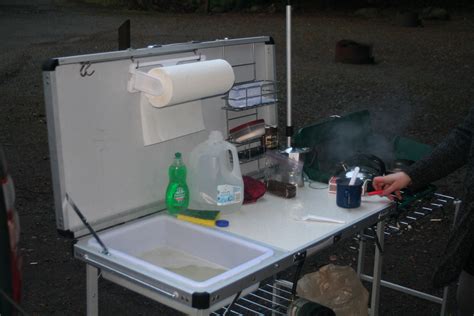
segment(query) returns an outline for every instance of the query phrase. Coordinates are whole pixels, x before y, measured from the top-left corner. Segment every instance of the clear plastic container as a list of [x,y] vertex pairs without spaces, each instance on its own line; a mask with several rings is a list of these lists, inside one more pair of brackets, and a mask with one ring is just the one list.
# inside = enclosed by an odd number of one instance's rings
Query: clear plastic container
[[213,210],[219,210],[223,212],[231,212],[240,210],[243,200],[243,181],[241,173],[237,151],[235,146],[225,141],[220,131],[212,131],[207,140],[194,148],[190,156],[189,172],[190,208],[194,209]]
[[275,180],[281,182],[293,184],[296,186],[304,186],[302,175],[303,171],[303,161],[295,160],[284,154],[275,150],[265,152],[265,165],[266,167],[264,172],[265,180]]

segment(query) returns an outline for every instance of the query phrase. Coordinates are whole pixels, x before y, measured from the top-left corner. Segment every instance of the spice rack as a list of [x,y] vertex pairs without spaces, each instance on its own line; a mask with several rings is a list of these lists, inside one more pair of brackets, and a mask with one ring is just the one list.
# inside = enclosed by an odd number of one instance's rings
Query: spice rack
[[[232,128],[238,127],[240,123],[244,124],[259,119],[259,108],[276,104],[277,102],[277,95],[276,82],[268,80],[254,80],[237,84],[231,89],[223,99],[225,100],[225,106],[221,109],[225,110],[226,116],[226,126],[229,136]],[[244,164],[254,161],[258,162],[265,152],[265,146],[263,137],[257,137],[244,141],[237,141],[230,136],[228,141],[235,145],[238,151],[240,164]],[[260,164],[257,168],[260,169]]]

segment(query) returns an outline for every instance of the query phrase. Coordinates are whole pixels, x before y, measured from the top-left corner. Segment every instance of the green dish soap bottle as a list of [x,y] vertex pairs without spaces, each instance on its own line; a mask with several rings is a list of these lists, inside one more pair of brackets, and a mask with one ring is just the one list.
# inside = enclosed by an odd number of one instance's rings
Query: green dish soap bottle
[[173,162],[170,166],[168,170],[169,179],[169,183],[166,192],[166,204],[169,214],[173,215],[177,215],[180,210],[184,210],[188,208],[189,202],[189,191],[188,187],[186,183],[186,179],[187,169],[182,160],[181,153],[177,152]]

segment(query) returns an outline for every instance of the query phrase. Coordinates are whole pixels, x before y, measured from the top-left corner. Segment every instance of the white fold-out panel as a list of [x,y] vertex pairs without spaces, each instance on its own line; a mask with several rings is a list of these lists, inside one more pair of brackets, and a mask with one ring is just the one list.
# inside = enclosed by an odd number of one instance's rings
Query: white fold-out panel
[[[51,67],[43,71],[57,222],[58,229],[73,232],[76,236],[88,233],[81,221],[68,204],[64,202],[66,192],[94,227],[100,229],[141,216],[164,208],[164,195],[168,181],[167,170],[176,151],[183,152],[184,162],[188,163],[189,154],[194,147],[205,140],[211,130],[218,130],[227,135],[226,113],[222,108],[225,104],[222,95],[200,99],[205,130],[149,146],[144,146],[140,105],[140,93],[132,93],[126,88],[131,76],[129,71],[131,65],[159,64],[167,60],[198,58],[202,55],[206,60],[223,59],[232,64],[237,82],[252,80],[274,80],[274,47],[266,36],[246,39],[222,40],[209,42],[176,44],[153,48],[68,57],[55,59]],[[259,116],[269,124],[277,124],[276,106],[267,106],[259,110]],[[192,117],[178,117],[173,117],[172,125],[178,127],[182,124],[186,125]]]

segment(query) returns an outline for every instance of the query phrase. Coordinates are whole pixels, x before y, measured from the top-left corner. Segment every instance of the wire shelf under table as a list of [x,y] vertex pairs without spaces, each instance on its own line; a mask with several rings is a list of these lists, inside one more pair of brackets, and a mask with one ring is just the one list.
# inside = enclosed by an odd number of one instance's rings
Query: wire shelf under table
[[255,291],[250,293],[245,296],[240,298],[232,305],[230,310],[226,312],[228,306],[222,308],[210,314],[211,315],[215,316],[230,315],[256,315],[263,316],[270,315],[274,316],[283,315],[287,315],[288,308],[292,300],[291,297],[291,289],[292,283],[284,280],[276,280],[264,284]]

